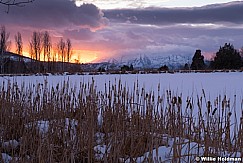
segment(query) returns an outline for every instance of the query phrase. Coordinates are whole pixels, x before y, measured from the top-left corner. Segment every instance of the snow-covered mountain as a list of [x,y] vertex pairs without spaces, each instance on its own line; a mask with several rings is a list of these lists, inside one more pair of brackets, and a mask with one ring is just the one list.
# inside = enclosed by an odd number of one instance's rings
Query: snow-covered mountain
[[120,61],[116,59],[110,59],[107,61],[102,62],[93,64],[88,64],[89,69],[95,69],[97,70],[102,67],[103,68],[107,70],[118,70],[124,65],[129,65],[127,66],[134,65],[132,66],[136,69],[141,69],[158,68],[164,65],[166,65],[171,69],[177,69],[181,68],[187,63],[191,63],[192,58],[188,56],[177,55],[165,56],[153,55],[155,56],[140,55],[139,56],[135,58],[123,57],[122,58]]
[[136,58],[132,60],[128,60],[126,64],[126,62],[123,64],[132,65],[134,66],[132,67],[139,68],[149,68],[153,67],[152,62],[146,55],[142,56],[138,57],[140,58]]
[[141,55],[137,58],[128,60],[122,62],[122,64],[133,65],[133,67],[138,68],[158,68],[164,65],[167,65],[169,68],[174,69],[180,68],[186,64],[186,63],[190,63],[192,58],[187,56],[178,55],[164,56],[151,56],[149,57],[145,55]]

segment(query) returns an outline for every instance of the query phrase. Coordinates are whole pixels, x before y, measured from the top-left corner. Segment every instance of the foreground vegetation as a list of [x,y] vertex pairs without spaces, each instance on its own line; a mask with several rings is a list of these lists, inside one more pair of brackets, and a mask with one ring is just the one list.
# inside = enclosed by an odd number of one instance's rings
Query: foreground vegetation
[[[0,149],[2,154],[1,157],[8,155],[13,161],[22,162],[131,162],[135,161],[140,162],[144,161],[148,162],[152,162],[156,160],[160,162],[166,161],[173,162],[194,162],[196,156],[223,156],[224,153],[230,156],[243,156],[243,118],[238,119],[237,114],[243,113],[241,108],[236,108],[236,103],[235,99],[228,99],[226,95],[219,96],[213,101],[208,101],[204,91],[202,95],[198,95],[196,99],[192,97],[183,98],[181,94],[175,94],[172,90],[167,90],[160,95],[161,89],[159,84],[157,90],[148,92],[135,83],[131,91],[119,81],[106,84],[103,92],[96,90],[95,81],[88,83],[80,83],[80,86],[71,86],[69,80],[52,87],[46,82],[37,84],[13,83],[9,81],[0,85]],[[166,156],[159,155],[159,148],[166,147]]]

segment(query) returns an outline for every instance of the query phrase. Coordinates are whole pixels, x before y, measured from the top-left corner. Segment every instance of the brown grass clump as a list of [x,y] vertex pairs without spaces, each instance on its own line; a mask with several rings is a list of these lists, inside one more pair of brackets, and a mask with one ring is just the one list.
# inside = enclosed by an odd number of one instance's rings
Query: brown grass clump
[[137,159],[142,156],[144,161],[149,162],[156,160],[160,162],[164,161],[159,154],[158,147],[166,147],[172,150],[167,152],[168,156],[166,161],[181,162],[193,162],[196,156],[202,155],[213,156],[220,156],[224,150],[233,155],[240,152],[243,157],[243,120],[237,121],[236,100],[232,101],[225,96],[220,96],[213,101],[208,101],[203,90],[203,94],[195,99],[188,97],[186,101],[183,101],[182,95],[175,94],[170,90],[165,91],[161,96],[160,91],[160,86],[158,86],[158,96],[153,92],[148,92],[143,88],[139,88],[138,83],[134,83],[133,90],[130,90],[121,84],[121,81],[106,84],[104,92],[97,91],[94,80],[89,83],[80,83],[80,87],[71,87],[69,81],[65,81],[55,86],[50,87],[47,80],[44,83],[25,85],[25,83],[3,83],[0,87],[0,145],[1,152],[10,155],[13,161],[22,162],[110,162],[140,161]]

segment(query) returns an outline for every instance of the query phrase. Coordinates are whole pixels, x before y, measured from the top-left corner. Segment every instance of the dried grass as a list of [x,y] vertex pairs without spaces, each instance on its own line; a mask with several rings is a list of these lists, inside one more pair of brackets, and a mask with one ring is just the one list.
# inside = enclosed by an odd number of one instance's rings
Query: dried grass
[[[218,156],[224,151],[231,153],[240,152],[243,157],[243,117],[238,123],[236,115],[238,113],[234,99],[233,103],[225,96],[220,96],[213,101],[208,101],[203,90],[203,94],[195,99],[188,97],[187,101],[182,101],[182,95],[173,94],[170,89],[156,97],[154,92],[148,92],[143,88],[139,88],[138,83],[134,83],[133,90],[129,90],[118,81],[112,84],[107,82],[105,92],[96,91],[95,82],[85,83],[81,83],[79,88],[70,86],[70,82],[66,81],[51,88],[46,80],[45,83],[34,84],[26,86],[25,83],[3,83],[0,87],[0,123],[1,153],[5,153],[13,157],[15,161],[20,162],[119,162],[128,161],[133,162],[139,157],[144,156],[147,162],[153,162],[154,159],[159,162],[163,161],[160,156],[152,156],[152,150],[157,149],[161,146],[169,146],[169,139],[174,138],[171,152],[167,161],[178,162],[193,162],[196,156],[190,152],[193,149],[198,149],[198,156],[203,145],[204,149],[204,155],[211,156]],[[9,140],[16,140],[18,143],[17,147],[7,146],[2,145]],[[96,156],[101,153],[94,149],[98,146],[105,150],[101,157]],[[186,153],[182,152],[186,144],[188,149]],[[197,142],[196,146],[191,145],[192,142]],[[143,155],[148,151],[150,155]],[[158,86],[158,94],[160,91],[160,86]],[[186,107],[182,108],[184,102]]]

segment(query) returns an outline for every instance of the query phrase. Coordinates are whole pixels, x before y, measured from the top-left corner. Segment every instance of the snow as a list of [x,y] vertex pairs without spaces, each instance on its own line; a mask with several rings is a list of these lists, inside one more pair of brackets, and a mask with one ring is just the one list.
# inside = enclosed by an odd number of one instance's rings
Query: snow
[[95,80],[98,90],[102,90],[104,88],[104,84],[110,82],[114,83],[115,79],[117,81],[121,78],[122,83],[128,86],[133,87],[134,82],[138,81],[140,87],[146,86],[144,87],[148,89],[156,91],[159,83],[161,88],[174,90],[180,93],[186,94],[194,92],[195,93],[200,93],[201,90],[204,89],[208,91],[208,93],[214,94],[225,93],[223,92],[232,93],[241,93],[243,89],[241,82],[243,78],[243,74],[241,72],[227,73],[220,72],[216,73],[179,73],[171,74],[167,73],[159,74],[131,74],[101,75],[68,75],[58,76],[54,75],[48,76],[10,76],[0,77],[1,84],[4,81],[9,80],[13,82],[17,81],[19,83],[23,82],[30,83],[44,83],[44,79],[48,81],[50,85],[59,83],[65,81],[69,80],[72,84],[77,84],[80,82],[87,82],[92,80],[92,78]]
[[12,159],[12,157],[5,153],[2,153],[2,159],[3,163],[10,163]]
[[[41,121],[32,122],[26,125],[26,128],[31,128],[33,126],[36,128],[39,133],[39,134],[43,135],[47,134],[48,131],[50,126],[50,123],[55,123],[55,120],[49,121],[39,120]],[[78,123],[77,120],[66,118],[65,119],[65,125],[64,127],[65,131],[71,130],[72,132],[73,130],[72,136],[73,134],[74,136],[76,131],[73,131],[74,130]]]
[[15,149],[19,146],[19,142],[15,140],[10,140],[2,143],[2,148],[7,149]]
[[[173,138],[168,135],[163,135],[163,139],[164,138],[168,139],[168,145],[158,147],[158,149],[154,149],[150,152],[148,152],[144,153],[142,157],[133,158],[133,160],[123,158],[119,158],[121,162],[125,162],[127,163],[136,161],[137,163],[148,162],[149,162],[148,159],[151,155],[153,159],[153,162],[172,162],[173,154],[173,145],[175,150],[176,149],[176,145],[180,146],[181,150],[180,152],[182,157],[181,158],[181,162],[185,163],[190,162],[195,162],[196,157],[200,156],[204,156],[203,155],[205,151],[204,146],[198,144],[194,142],[192,142],[187,139],[177,138],[179,137]],[[93,148],[96,152],[96,158],[101,160],[104,159],[107,150],[110,151],[108,150],[106,145],[98,145]],[[220,154],[220,157],[235,157],[240,158],[241,155],[240,152],[230,153],[226,151],[225,151]],[[190,155],[188,157],[187,153],[188,154]]]

